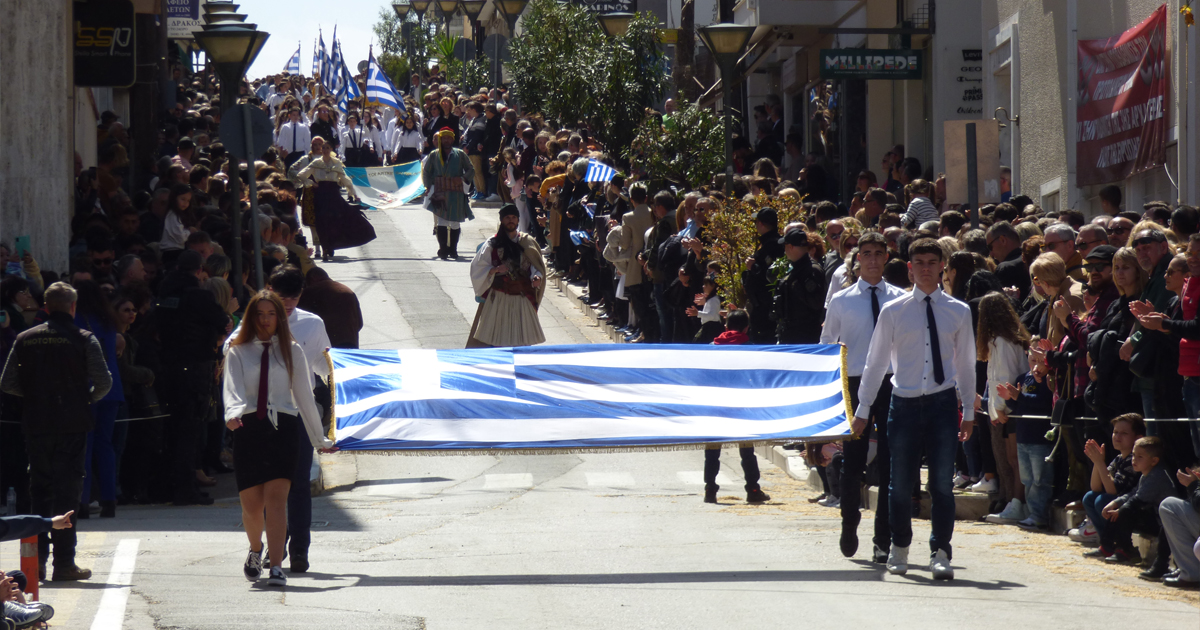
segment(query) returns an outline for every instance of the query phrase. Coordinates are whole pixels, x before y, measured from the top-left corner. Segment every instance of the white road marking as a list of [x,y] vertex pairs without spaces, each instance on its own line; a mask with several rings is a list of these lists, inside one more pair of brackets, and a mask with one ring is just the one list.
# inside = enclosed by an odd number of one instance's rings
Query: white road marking
[[90,630],[119,630],[123,627],[126,606],[131,590],[130,586],[135,566],[140,539],[122,539],[117,546],[106,583],[109,588],[105,589],[98,609]]
[[586,472],[585,475],[589,486],[612,487],[627,488],[636,486],[634,478],[630,473],[624,472]]
[[532,473],[517,473],[515,474],[491,474],[485,475],[484,489],[514,489],[531,488],[533,485]]
[[[693,485],[705,485],[703,471],[678,471],[677,475],[680,481],[686,484]],[[716,478],[717,485],[731,485],[735,483],[732,479],[727,476],[724,472],[719,472]]]

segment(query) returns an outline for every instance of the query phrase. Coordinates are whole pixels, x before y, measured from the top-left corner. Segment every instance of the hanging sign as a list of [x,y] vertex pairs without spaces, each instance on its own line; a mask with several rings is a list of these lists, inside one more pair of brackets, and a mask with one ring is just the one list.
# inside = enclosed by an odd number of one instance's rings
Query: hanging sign
[[819,62],[820,78],[825,79],[909,80],[923,79],[924,67],[923,51],[902,49],[822,49],[820,53]]

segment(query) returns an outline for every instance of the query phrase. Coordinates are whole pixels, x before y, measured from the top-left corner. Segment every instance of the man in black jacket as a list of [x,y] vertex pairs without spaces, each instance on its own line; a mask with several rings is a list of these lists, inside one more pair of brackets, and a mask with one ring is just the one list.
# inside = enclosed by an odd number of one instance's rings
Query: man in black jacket
[[759,240],[759,244],[753,256],[746,261],[746,270],[742,275],[743,285],[747,294],[751,322],[750,335],[752,342],[756,344],[772,344],[776,341],[775,328],[771,318],[773,299],[771,287],[770,267],[778,259],[784,255],[784,249],[780,242],[777,212],[771,208],[763,208],[755,214],[754,218]]
[[208,416],[215,377],[215,365],[220,338],[231,330],[231,321],[209,291],[201,288],[200,283],[205,278],[200,254],[186,249],[179,257],[176,269],[164,279],[154,311],[161,338],[164,392],[170,415],[166,448],[174,501],[175,505],[212,504],[214,500],[199,491],[195,474],[197,453],[202,441],[203,423]]
[[[9,394],[24,397],[22,422],[30,468],[30,493],[33,511],[44,517],[67,513],[79,506],[84,482],[86,442],[93,423],[90,404],[103,398],[113,385],[99,341],[90,332],[77,328],[73,319],[77,294],[69,284],[59,282],[51,285],[43,294],[49,320],[22,333],[17,337],[0,379],[0,389]],[[76,534],[74,529],[67,528],[54,531],[54,581],[86,580],[92,572],[75,565]],[[44,535],[39,538],[40,579],[44,577],[51,539]]]
[[1008,221],[1001,221],[991,226],[987,231],[985,237],[990,255],[997,264],[995,274],[1004,287],[1016,287],[1019,291],[1018,301],[1023,301],[1029,294],[1032,284],[1029,272],[1022,258],[1021,244],[1023,240]]
[[775,298],[774,318],[776,323],[777,340],[779,344],[818,344],[824,318],[824,300],[827,287],[823,271],[811,258],[807,233],[798,225],[790,226],[784,237],[778,241],[784,248],[785,255],[792,265],[786,277],[780,281]]
[[484,106],[477,102],[472,102],[467,105],[468,114],[471,118],[462,139],[462,144],[475,171],[474,185],[475,190],[470,199],[477,202],[486,198],[486,171],[484,161],[484,143],[486,132],[486,123],[483,112]]

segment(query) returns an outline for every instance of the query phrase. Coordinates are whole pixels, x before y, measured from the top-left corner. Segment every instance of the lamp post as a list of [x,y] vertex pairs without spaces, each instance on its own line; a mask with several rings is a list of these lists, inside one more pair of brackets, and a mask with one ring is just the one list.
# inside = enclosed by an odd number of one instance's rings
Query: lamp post
[[726,162],[724,191],[727,199],[732,193],[733,168],[732,145],[733,125],[731,103],[731,88],[738,63],[756,27],[727,23],[721,23],[702,27],[698,29],[706,47],[716,59],[720,69],[722,81],[723,104],[725,111],[725,154]]
[[414,13],[417,17],[418,21],[422,21],[427,15],[430,5],[432,4],[432,0],[410,0],[409,3]]
[[477,51],[482,50],[483,36],[482,29],[479,21],[479,17],[487,4],[487,0],[461,0],[462,9],[471,26],[473,38]]
[[[221,80],[221,110],[227,113],[235,106],[244,74],[260,52],[270,34],[256,30],[256,25],[244,23],[247,16],[235,13],[239,5],[230,2],[211,1],[205,4],[205,26],[193,35],[197,43],[205,52]],[[241,300],[242,276],[241,179],[239,165],[235,162],[232,175],[235,182],[235,202],[232,209],[233,239],[233,275],[231,284],[235,295]],[[262,286],[261,240],[257,218],[257,188],[251,185],[249,195],[254,218],[252,234],[255,252],[257,283]],[[244,131],[247,147],[251,147],[253,134],[251,126],[250,111],[247,105],[242,109]],[[252,155],[247,155],[247,162],[251,172],[254,160]]]
[[449,29],[450,23],[458,10],[458,0],[436,0],[436,4],[442,17],[446,35],[449,36]]
[[624,12],[608,13],[600,14],[598,18],[607,35],[612,38],[619,37],[625,35],[634,16],[632,13]]
[[528,0],[493,0],[495,5],[501,10],[506,20],[510,33],[510,37],[515,37],[515,29],[518,19],[528,3]]
[[401,34],[404,41],[406,56],[408,61],[409,75],[405,80],[405,89],[408,89],[415,64],[412,41],[412,30],[413,26],[411,22],[407,20],[407,16],[412,9],[411,4],[406,0],[399,0],[392,5],[397,16],[401,23]]

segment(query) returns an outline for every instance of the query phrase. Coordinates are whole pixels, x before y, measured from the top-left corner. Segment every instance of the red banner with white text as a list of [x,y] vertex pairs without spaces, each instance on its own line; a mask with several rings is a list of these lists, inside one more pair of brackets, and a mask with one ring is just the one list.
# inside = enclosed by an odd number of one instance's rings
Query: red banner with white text
[[1078,41],[1078,95],[1076,136],[1077,186],[1086,186],[1123,180],[1131,175],[1164,164],[1168,128],[1168,83],[1170,68],[1167,62],[1166,36],[1167,8],[1165,4],[1140,24],[1116,37]]

